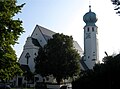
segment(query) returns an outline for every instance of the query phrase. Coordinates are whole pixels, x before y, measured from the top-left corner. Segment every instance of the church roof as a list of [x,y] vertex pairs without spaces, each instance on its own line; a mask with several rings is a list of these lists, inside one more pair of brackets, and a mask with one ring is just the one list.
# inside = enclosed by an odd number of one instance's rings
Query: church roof
[[84,58],[82,57],[80,61],[81,64],[84,69],[84,70],[88,70],[89,69],[85,62],[84,63]]
[[49,39],[53,37],[51,36],[55,34],[56,33],[48,29],[41,26],[37,25],[39,29],[43,35],[46,40],[47,40]]
[[[48,29],[41,26],[37,25],[40,31],[43,35],[46,41],[51,38],[52,38],[52,36],[56,33]],[[77,41],[73,41],[74,46],[76,49],[76,51],[77,49],[82,57],[83,55],[83,51],[79,44],[78,45]]]

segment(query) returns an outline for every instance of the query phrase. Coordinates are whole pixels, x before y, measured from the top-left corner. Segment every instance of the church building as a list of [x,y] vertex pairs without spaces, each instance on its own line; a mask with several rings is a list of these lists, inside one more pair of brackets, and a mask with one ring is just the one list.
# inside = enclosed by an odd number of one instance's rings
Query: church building
[[[99,63],[99,58],[98,54],[99,56],[98,47],[98,39],[97,37],[98,33],[97,28],[98,28],[95,24],[97,20],[96,15],[95,13],[91,11],[91,6],[89,6],[89,12],[86,13],[83,17],[83,19],[86,24],[84,27],[84,52],[82,49],[79,44],[75,40],[73,43],[76,50],[78,50],[78,52],[82,58],[81,57],[80,62],[82,70],[92,69],[96,63]],[[35,65],[34,60],[36,56],[37,58],[38,52],[38,51],[41,45],[43,47],[46,43],[47,45],[47,40],[53,37],[51,36],[56,33],[54,32],[53,31],[38,25],[37,24],[33,32],[30,37],[29,36],[26,40],[26,42],[23,48],[23,51],[19,59],[19,62],[21,66],[26,67],[28,67],[25,69],[29,69],[33,74],[35,70]],[[18,80],[17,85],[21,85],[20,84],[19,82],[24,83],[24,78],[20,76],[19,75],[17,82]],[[51,80],[47,80],[45,81],[54,82],[53,79],[49,79]],[[42,78],[39,76],[35,76],[38,77],[39,77],[39,81],[42,81]]]

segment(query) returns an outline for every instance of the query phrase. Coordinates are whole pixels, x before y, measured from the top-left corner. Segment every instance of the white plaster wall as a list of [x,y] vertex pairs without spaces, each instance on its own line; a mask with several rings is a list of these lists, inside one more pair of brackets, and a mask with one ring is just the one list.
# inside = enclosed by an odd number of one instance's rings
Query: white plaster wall
[[[28,64],[32,73],[33,72],[35,71],[35,64],[34,60],[36,56],[37,58],[39,48],[37,49],[35,48],[31,50],[30,51],[31,55],[30,53],[31,56],[29,60],[29,64]],[[35,56],[35,54],[36,54],[36,55]]]
[[83,54],[83,50],[82,49],[76,41],[75,42],[74,40],[73,45],[80,55],[82,58]]
[[[97,27],[95,26],[85,26],[84,29],[84,48],[85,58],[85,62],[90,70],[91,69],[92,69],[96,62],[96,60],[99,60],[98,59],[98,50],[97,37]],[[91,35],[91,37],[86,39],[86,33],[90,33]],[[94,31],[92,31],[92,28],[94,28]],[[89,32],[88,30],[89,27]],[[95,60],[92,59],[97,59]]]
[[[28,52],[30,56],[29,60],[28,65],[29,66],[31,71],[34,72],[35,69],[34,68],[35,66],[34,59],[38,54],[39,47],[33,45],[32,42],[31,37],[28,37],[24,47],[23,53],[21,55],[19,61],[20,64],[27,65],[27,59],[25,57]],[[35,56],[35,54],[36,54],[36,55]]]

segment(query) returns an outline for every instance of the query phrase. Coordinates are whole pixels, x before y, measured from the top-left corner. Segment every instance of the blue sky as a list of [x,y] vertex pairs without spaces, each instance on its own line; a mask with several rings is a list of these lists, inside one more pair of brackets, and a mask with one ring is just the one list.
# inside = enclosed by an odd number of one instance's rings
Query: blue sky
[[[14,46],[18,59],[23,50],[23,47],[25,43],[27,37],[30,36],[34,29],[37,24],[44,27],[49,29],[55,32],[63,33],[67,35],[72,35],[75,41],[76,40],[82,48],[83,50],[83,28],[85,25],[85,23],[83,21],[83,16],[89,9],[89,0],[18,0],[18,4],[26,3],[22,10],[22,13],[20,13],[14,18],[19,18],[23,21],[23,25],[25,32],[20,37],[18,41],[19,43]],[[120,34],[119,36],[120,30],[119,25],[120,21],[120,17],[115,14],[114,8],[111,2],[111,0],[90,0],[92,11],[96,13],[98,18],[98,22],[96,24],[98,27],[99,48],[100,61],[105,55],[104,53],[106,50],[109,55],[110,55],[114,53],[119,53],[120,51],[120,41],[119,43]]]

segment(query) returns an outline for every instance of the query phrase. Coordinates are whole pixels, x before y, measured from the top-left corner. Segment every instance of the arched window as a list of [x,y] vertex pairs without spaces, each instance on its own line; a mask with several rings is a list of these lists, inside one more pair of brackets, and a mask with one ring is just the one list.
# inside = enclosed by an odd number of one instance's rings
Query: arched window
[[88,33],[89,31],[89,26],[87,29]]
[[94,27],[92,27],[92,32],[94,32]]
[[28,53],[26,53],[25,57],[27,60],[27,66],[29,62],[30,54]]

